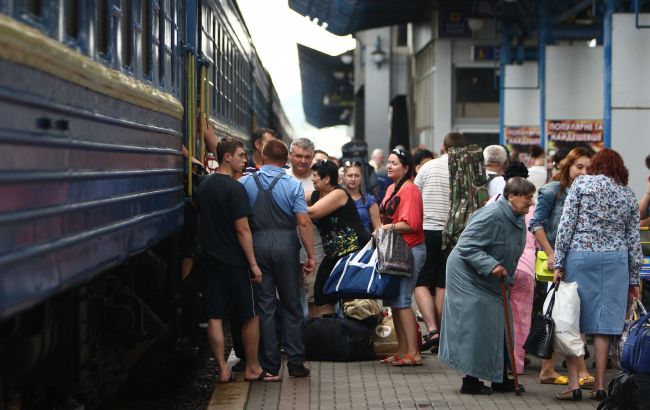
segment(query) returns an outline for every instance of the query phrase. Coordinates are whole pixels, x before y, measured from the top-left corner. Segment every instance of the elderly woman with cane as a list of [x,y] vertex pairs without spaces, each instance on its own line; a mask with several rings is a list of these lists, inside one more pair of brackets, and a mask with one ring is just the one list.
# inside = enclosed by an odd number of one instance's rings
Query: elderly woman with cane
[[[506,363],[510,361],[506,354],[506,323],[511,323],[504,313],[504,304],[502,294],[502,284],[512,285],[517,264],[526,242],[526,229],[524,218],[533,204],[535,186],[524,178],[516,177],[509,179],[499,200],[476,211],[449,256],[447,263],[447,287],[443,313],[439,360],[465,374],[460,392],[464,394],[489,394],[493,391],[514,392],[516,387],[513,380],[508,378]],[[478,379],[491,380],[491,389]]]

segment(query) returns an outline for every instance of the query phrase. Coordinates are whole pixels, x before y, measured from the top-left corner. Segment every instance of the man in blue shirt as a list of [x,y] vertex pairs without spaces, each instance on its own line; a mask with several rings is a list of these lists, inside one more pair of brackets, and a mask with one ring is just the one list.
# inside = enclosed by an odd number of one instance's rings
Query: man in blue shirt
[[284,336],[284,347],[288,355],[288,372],[291,377],[307,377],[310,370],[304,367],[305,353],[303,338],[303,317],[299,294],[301,279],[299,253],[301,242],[307,253],[307,258],[302,269],[307,275],[314,270],[314,250],[312,224],[308,215],[304,191],[300,182],[287,175],[283,167],[288,161],[288,147],[280,140],[270,140],[262,148],[263,165],[258,171],[241,179],[253,210],[251,222],[255,255],[263,274],[261,283],[255,287],[256,301],[261,318],[260,323],[260,363],[269,374],[278,375],[280,371],[281,359],[276,330],[275,314],[278,307],[282,312],[282,329]]

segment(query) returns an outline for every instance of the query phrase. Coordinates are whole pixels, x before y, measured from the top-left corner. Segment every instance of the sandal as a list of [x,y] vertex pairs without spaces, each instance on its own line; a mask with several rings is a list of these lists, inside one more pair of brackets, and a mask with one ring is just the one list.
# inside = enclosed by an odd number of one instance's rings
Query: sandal
[[396,353],[394,354],[389,356],[381,360],[380,359],[380,363],[385,364],[389,364],[401,359],[401,357]]
[[236,377],[234,373],[232,372],[230,372],[230,375],[228,379],[224,381],[224,380],[219,379],[219,383],[221,384],[225,384],[234,382],[236,381]]
[[[421,349],[422,351],[431,349],[432,348],[436,345],[438,345],[440,341],[439,336],[439,330],[435,329],[434,329],[423,336],[422,344]],[[437,336],[439,337],[434,337]]]
[[421,359],[419,360],[415,359],[415,357],[409,354],[407,354],[402,358],[392,361],[392,365],[396,367],[415,366],[419,366],[423,365],[423,363]]
[[595,380],[594,376],[590,375],[586,375],[588,376],[581,377],[579,380],[579,384],[581,388],[586,387],[592,387],[595,382]]
[[274,375],[270,373],[263,370],[259,375],[258,377],[254,378],[245,378],[244,380],[248,382],[278,382],[281,380],[279,375]]
[[564,375],[561,375],[557,377],[552,377],[541,378],[539,379],[541,384],[565,385],[568,385],[568,377]]

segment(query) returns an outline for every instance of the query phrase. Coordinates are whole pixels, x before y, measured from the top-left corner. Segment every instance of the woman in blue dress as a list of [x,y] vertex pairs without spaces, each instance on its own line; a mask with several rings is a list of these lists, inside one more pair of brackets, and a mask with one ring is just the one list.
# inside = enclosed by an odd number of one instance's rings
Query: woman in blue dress
[[[555,278],[578,283],[578,292],[580,299],[580,332],[594,335],[596,375],[590,398],[600,401],[606,398],[605,385],[605,372],[611,336],[621,334],[623,330],[628,296],[639,297],[639,273],[642,262],[639,228],[639,210],[634,192],[627,186],[629,174],[621,156],[614,150],[604,149],[595,155],[585,175],[576,178],[566,198],[556,237],[554,258]],[[579,400],[581,396],[578,381],[577,358],[567,356],[569,388],[555,396],[559,399]]]
[[359,162],[345,161],[344,166],[344,183],[348,192],[354,201],[366,231],[373,232],[381,225],[379,209],[374,196],[369,194],[364,194],[361,190],[363,174],[362,169],[362,164]]

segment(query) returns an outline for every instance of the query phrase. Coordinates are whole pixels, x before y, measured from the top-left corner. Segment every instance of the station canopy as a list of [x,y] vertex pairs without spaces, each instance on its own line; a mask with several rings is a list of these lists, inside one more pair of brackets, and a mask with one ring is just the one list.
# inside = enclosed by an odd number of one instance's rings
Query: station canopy
[[342,62],[341,56],[331,56],[298,43],[299,62],[302,85],[303,105],[306,121],[317,128],[349,124],[354,102],[353,75],[353,64],[346,64]]
[[336,35],[348,35],[362,30],[423,20],[427,18],[431,9],[431,2],[421,0],[408,0],[404,1],[390,0],[289,0],[289,7],[300,14],[315,19],[322,23],[327,23],[327,30]]

